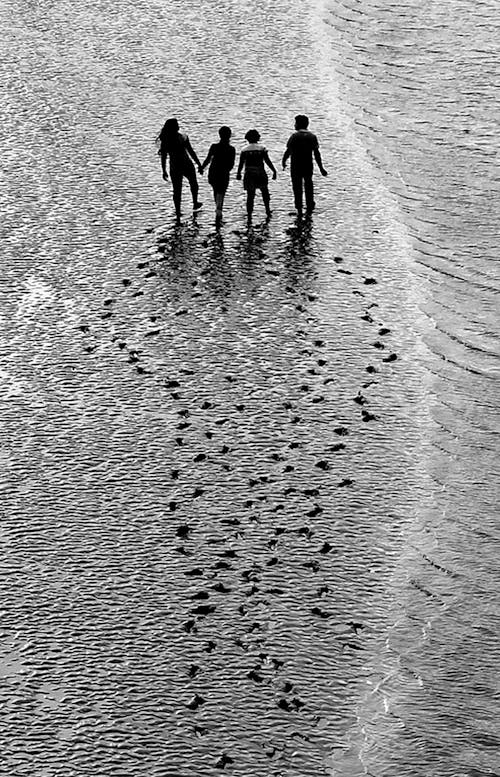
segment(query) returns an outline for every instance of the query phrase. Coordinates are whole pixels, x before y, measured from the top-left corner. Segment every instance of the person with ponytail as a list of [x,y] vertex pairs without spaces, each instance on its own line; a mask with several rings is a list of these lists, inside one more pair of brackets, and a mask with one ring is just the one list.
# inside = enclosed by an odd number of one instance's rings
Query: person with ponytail
[[181,217],[181,209],[182,187],[184,177],[189,181],[193,203],[193,211],[198,211],[203,205],[198,199],[199,188],[193,159],[200,171],[200,163],[187,135],[180,132],[177,118],[171,118],[166,120],[157,138],[161,160],[163,179],[168,182],[169,177],[166,167],[167,155],[169,159],[170,177],[173,189],[173,199],[177,218]]

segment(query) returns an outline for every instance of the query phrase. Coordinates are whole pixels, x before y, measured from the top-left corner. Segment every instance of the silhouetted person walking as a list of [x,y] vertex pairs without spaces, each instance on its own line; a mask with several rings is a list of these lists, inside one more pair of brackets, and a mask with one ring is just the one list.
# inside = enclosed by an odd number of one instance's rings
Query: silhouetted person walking
[[216,223],[220,223],[222,219],[222,215],[224,199],[229,183],[229,174],[234,165],[235,159],[235,148],[230,144],[231,130],[228,126],[222,126],[219,130],[220,141],[211,145],[206,158],[199,168],[200,175],[209,163],[208,180],[213,190],[214,197],[216,208]]
[[190,143],[188,136],[179,132],[179,125],[176,118],[170,118],[165,123],[157,138],[160,147],[158,152],[161,158],[162,171],[164,181],[169,180],[166,168],[166,160],[168,155],[170,173],[173,189],[173,199],[177,217],[181,217],[181,203],[183,178],[186,177],[190,185],[193,203],[193,210],[197,211],[202,207],[202,203],[198,201],[198,194],[199,188],[195,169],[191,157],[199,168],[200,162]]
[[278,176],[275,168],[269,157],[267,150],[263,145],[259,143],[260,135],[257,130],[253,129],[247,132],[245,136],[248,144],[240,153],[239,164],[236,177],[240,181],[243,168],[245,169],[243,180],[244,188],[247,192],[247,211],[248,219],[251,219],[253,211],[256,190],[260,189],[267,216],[271,217],[270,200],[270,195],[268,187],[268,177],[264,165],[265,164],[271,169],[273,180]]
[[305,194],[306,212],[310,214],[315,209],[313,179],[313,156],[322,175],[326,177],[327,173],[323,166],[317,136],[308,130],[309,120],[306,115],[296,115],[295,120],[295,131],[288,139],[287,146],[282,159],[282,167],[286,170],[286,163],[289,157],[291,158],[291,176],[295,205],[298,215],[302,215],[303,199],[303,189]]

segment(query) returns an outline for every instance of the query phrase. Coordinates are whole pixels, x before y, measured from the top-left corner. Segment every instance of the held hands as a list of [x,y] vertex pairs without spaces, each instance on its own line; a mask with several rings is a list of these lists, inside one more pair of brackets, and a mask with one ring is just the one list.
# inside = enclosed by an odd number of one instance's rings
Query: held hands
[[241,180],[242,177],[241,172],[237,172],[236,177],[237,180]]
[[277,173],[275,169],[272,174],[272,180],[276,180],[277,176]]
[[202,165],[200,164],[197,169],[198,169],[198,174],[202,176],[204,171],[204,169]]

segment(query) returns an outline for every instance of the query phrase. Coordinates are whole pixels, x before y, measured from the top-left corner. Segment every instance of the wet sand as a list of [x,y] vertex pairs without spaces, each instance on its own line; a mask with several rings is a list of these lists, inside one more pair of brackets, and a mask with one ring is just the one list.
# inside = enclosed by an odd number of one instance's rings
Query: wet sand
[[[37,725],[65,716],[49,758],[56,764],[65,745],[83,741],[83,753],[94,742],[98,761],[109,758],[114,768],[130,768],[130,758],[141,755],[140,774],[181,774],[227,770],[237,774],[327,774],[331,769],[332,744],[339,743],[353,714],[352,701],[372,641],[384,624],[384,615],[371,609],[389,549],[380,520],[376,523],[370,509],[388,498],[385,485],[374,480],[373,469],[382,466],[383,449],[394,429],[389,393],[403,367],[392,322],[380,315],[379,290],[386,285],[383,275],[360,267],[347,252],[318,257],[314,220],[299,222],[278,213],[270,223],[257,221],[250,231],[227,223],[219,233],[210,228],[210,215],[147,229],[145,256],[103,292],[100,308],[74,322],[70,338],[78,351],[78,372],[94,383],[95,407],[88,407],[82,439],[63,442],[49,469],[58,476],[51,517],[39,536],[35,529],[29,548],[43,555],[43,571],[26,559],[26,576],[45,584],[28,602],[18,602],[16,615],[37,647],[60,661],[62,690],[49,673],[37,696]],[[88,723],[79,722],[78,710],[88,692],[92,712]],[[122,739],[128,743],[123,755],[112,748]],[[147,698],[148,677],[154,678],[154,693]],[[71,468],[66,484],[59,474]],[[47,634],[39,613],[46,612]]]
[[[343,33],[330,47],[322,13],[298,16],[288,0],[264,4],[271,35],[262,35],[262,20],[235,4],[207,3],[204,26],[198,4],[126,3],[119,8],[77,1],[70,6],[27,7],[21,20],[16,3],[7,3],[4,29],[13,41],[3,71],[10,89],[6,115],[12,130],[3,150],[4,171],[14,193],[5,209],[1,344],[3,476],[1,538],[6,549],[0,652],[2,728],[0,745],[9,774],[29,777],[214,774],[353,777],[365,773],[413,776],[424,763],[428,775],[495,773],[496,571],[494,501],[480,476],[461,478],[470,464],[482,471],[482,458],[460,456],[463,396],[435,378],[465,368],[460,387],[479,366],[454,347],[428,348],[430,324],[421,312],[439,285],[445,305],[469,284],[457,278],[450,290],[433,276],[417,272],[405,197],[396,198],[359,135],[332,65],[343,44],[349,62],[354,47]],[[243,191],[233,180],[228,193],[226,223],[215,233],[207,179],[202,180],[203,212],[175,227],[169,189],[162,181],[153,138],[169,110],[178,111],[198,152],[213,139],[222,120],[230,122],[237,147],[251,123],[259,127],[277,164],[296,110],[310,114],[330,176],[317,180],[317,209],[311,224],[299,227],[288,213],[293,198],[288,176],[281,173],[271,187],[274,216],[267,225],[259,202],[252,232],[245,229]],[[381,86],[397,81],[386,68],[365,66],[388,49],[368,46],[374,29],[355,9],[360,31],[369,35],[358,65],[373,95],[372,73]],[[471,483],[492,514],[478,520],[475,501],[452,500]],[[414,125],[409,121],[402,149],[411,168]],[[480,555],[485,582],[475,579]],[[185,63],[188,46],[199,68]],[[351,28],[340,7],[340,29]],[[423,221],[426,251],[433,249]],[[258,79],[249,64],[259,59]],[[221,56],[208,58],[215,44]]]

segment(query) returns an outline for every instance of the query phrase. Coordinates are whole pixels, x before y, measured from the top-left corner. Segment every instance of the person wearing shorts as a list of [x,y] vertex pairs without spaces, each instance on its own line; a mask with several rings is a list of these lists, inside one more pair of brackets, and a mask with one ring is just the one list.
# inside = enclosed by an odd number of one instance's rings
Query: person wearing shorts
[[222,219],[222,213],[225,195],[229,184],[229,180],[230,172],[234,165],[235,159],[235,148],[230,144],[231,130],[228,126],[222,126],[219,130],[220,141],[211,145],[206,158],[199,168],[200,175],[209,164],[208,180],[213,190],[214,197],[216,208],[216,224],[220,223]]
[[264,165],[268,166],[272,173],[273,181],[277,176],[276,170],[270,159],[266,147],[259,143],[261,134],[255,129],[251,129],[245,135],[248,145],[241,151],[236,178],[240,181],[244,169],[243,182],[244,188],[247,193],[247,199],[246,206],[248,219],[251,220],[253,212],[256,190],[260,189],[267,217],[271,217],[270,198],[268,183],[268,177]]

